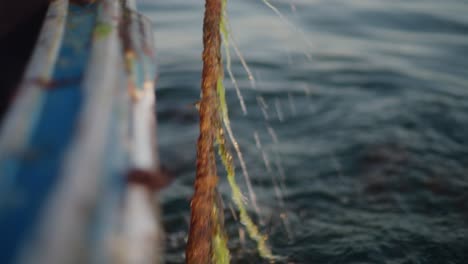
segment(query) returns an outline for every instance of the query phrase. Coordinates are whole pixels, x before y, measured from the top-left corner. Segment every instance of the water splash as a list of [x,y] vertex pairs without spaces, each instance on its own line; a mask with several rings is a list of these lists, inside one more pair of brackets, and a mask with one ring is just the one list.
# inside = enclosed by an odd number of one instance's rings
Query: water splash
[[[304,32],[291,22],[280,12],[278,8],[277,8],[268,0],[262,0],[262,2],[274,12],[281,20],[298,34],[301,38],[307,47],[310,48],[312,47],[312,43],[308,40]],[[312,57],[309,51],[304,51],[307,58],[311,60]]]
[[[224,133],[226,131],[236,153],[247,184],[250,198],[253,206],[258,215],[260,215],[260,210],[256,201],[256,196],[253,190],[250,179],[244,159],[238,143],[233,134],[230,124],[228,113],[222,74],[218,78],[217,84],[218,110],[220,119],[215,119],[221,123],[215,124],[216,132],[216,140],[218,144],[218,152],[227,173],[228,181],[232,191],[232,199],[239,211],[240,221],[245,227],[249,235],[257,244],[257,248],[261,256],[272,261],[277,258],[272,253],[266,242],[267,236],[262,235],[258,228],[248,214],[243,201],[243,196],[241,191],[235,180],[235,173],[232,156],[227,148]],[[227,70],[235,85],[241,105],[243,105],[243,99],[237,86],[230,67],[231,62],[229,48],[227,24],[226,8],[227,0],[222,0],[222,16],[220,25],[220,29],[226,54],[227,62]]]
[[247,110],[244,99],[241,92],[235,77],[232,71],[231,66],[231,58],[229,46],[230,44],[229,40],[228,27],[227,29],[228,18],[226,10],[226,6],[227,2],[228,1],[224,0],[222,2],[223,7],[222,10],[222,18],[220,27],[221,33],[223,40],[223,45],[225,50],[226,64],[226,71],[227,71],[232,82],[235,88],[237,96],[239,100],[243,114],[247,116]]

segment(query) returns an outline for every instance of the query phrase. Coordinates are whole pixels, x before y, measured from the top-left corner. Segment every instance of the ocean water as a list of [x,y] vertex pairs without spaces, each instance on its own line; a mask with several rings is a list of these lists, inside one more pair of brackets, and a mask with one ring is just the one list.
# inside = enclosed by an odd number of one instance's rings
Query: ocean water
[[[269,243],[274,253],[283,258],[277,263],[459,263],[468,263],[468,0],[276,0],[272,2],[286,18],[281,18],[259,0],[230,0],[228,6],[233,36],[255,79],[253,85],[234,51],[232,69],[244,98],[248,113],[244,114],[231,82],[226,78],[228,101],[233,129],[243,151],[261,214],[256,214],[249,197],[241,171],[237,165],[237,176],[246,196],[249,210],[269,238]],[[145,0],[139,2],[141,11],[153,20],[160,72],[157,94],[158,134],[161,160],[178,178],[160,194],[166,237],[166,263],[184,263],[184,249],[189,223],[189,205],[195,173],[195,146],[198,135],[198,117],[194,104],[200,97],[203,1],[187,0]],[[220,189],[224,197],[226,224],[234,263],[268,263],[258,257],[254,245],[246,236],[231,209],[230,192],[220,168]]]

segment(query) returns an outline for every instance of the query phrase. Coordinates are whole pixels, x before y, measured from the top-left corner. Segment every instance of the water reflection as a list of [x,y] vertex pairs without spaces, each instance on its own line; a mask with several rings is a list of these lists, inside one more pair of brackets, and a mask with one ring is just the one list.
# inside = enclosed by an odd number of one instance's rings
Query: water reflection
[[[468,257],[468,196],[468,158],[468,62],[465,55],[468,51],[468,4],[460,0],[437,1],[329,0],[285,0],[273,2],[302,33],[298,33],[259,1],[244,0],[229,2],[229,12],[234,36],[256,79],[256,85],[252,87],[239,59],[234,59],[232,67],[243,93],[249,114],[244,116],[229,81],[228,100],[233,128],[242,147],[265,220],[264,230],[269,233],[273,250],[293,263],[463,263]],[[201,66],[201,30],[203,10],[203,1],[146,1],[141,2],[141,7],[154,21],[161,69],[158,96],[159,129],[162,158],[168,165],[176,168],[180,176],[174,185],[163,195],[168,242],[167,263],[183,263],[184,238],[188,227],[189,202],[195,167],[195,145],[198,129],[195,110],[186,108],[198,100]],[[261,263],[248,240],[241,244],[238,225],[231,213],[225,212],[235,263]],[[227,185],[223,182],[220,187],[228,202],[230,193]],[[267,158],[271,169],[265,166]]]

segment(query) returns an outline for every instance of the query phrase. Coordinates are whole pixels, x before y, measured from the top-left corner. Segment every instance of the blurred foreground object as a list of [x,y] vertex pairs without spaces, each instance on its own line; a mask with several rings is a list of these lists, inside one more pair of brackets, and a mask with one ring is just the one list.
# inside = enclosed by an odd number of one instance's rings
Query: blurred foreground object
[[49,0],[15,0],[13,1],[1,1],[0,6],[0,37],[5,35],[16,29],[19,25],[23,24],[37,13],[41,12],[41,9],[45,8]]
[[49,6],[31,58],[18,88],[15,92],[0,128],[0,263],[41,263],[45,264],[78,263],[159,263],[161,256],[161,243],[162,233],[155,194],[167,178],[160,173],[156,144],[155,96],[154,91],[156,76],[155,55],[151,22],[135,11],[135,3],[116,0],[86,1],[54,0]]

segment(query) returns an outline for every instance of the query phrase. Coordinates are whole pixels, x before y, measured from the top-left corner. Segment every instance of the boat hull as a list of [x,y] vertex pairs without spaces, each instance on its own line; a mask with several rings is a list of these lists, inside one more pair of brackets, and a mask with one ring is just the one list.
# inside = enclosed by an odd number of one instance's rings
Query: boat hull
[[[134,263],[136,256],[143,257],[138,263],[155,263],[161,255],[131,246],[140,241],[151,241],[149,247],[160,248],[161,233],[154,195],[158,188],[154,184],[159,174],[156,141],[155,97],[156,71],[151,22],[135,11],[135,7],[126,5],[116,0],[106,0],[89,3],[81,3],[56,0],[51,3],[32,57],[17,93],[0,129],[0,185],[2,206],[0,210],[0,228],[4,241],[0,245],[0,258],[2,263]],[[134,172],[139,172],[145,180],[134,181]],[[144,230],[134,227],[142,222],[149,223]]]

